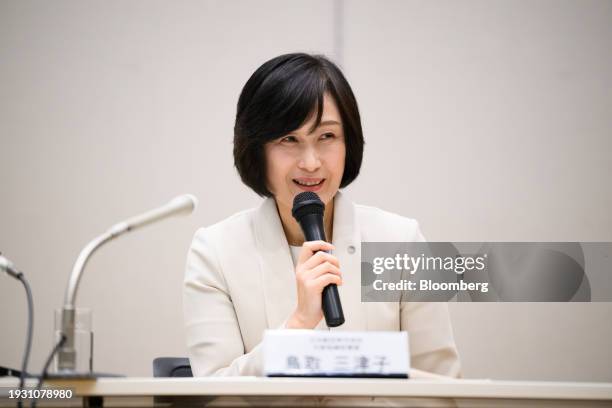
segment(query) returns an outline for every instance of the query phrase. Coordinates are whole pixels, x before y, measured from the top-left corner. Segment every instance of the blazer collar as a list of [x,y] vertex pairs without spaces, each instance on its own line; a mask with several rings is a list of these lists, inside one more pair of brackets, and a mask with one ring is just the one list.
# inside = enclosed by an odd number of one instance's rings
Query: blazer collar
[[[254,227],[256,244],[259,255],[259,261],[268,327],[272,329],[280,327],[295,308],[297,301],[294,267],[289,248],[274,198],[266,198],[255,212],[254,221]],[[345,279],[350,274],[352,282],[360,283],[360,250],[360,238],[355,216],[354,204],[341,192],[337,192],[334,199],[333,243],[336,248],[334,254],[338,257]],[[341,286],[340,293],[343,298],[343,291]]]

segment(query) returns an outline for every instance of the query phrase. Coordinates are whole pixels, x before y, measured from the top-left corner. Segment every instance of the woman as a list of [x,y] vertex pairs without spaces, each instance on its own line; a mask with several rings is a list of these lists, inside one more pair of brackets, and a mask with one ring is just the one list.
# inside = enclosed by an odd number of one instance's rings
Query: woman
[[[360,241],[424,241],[416,221],[377,209],[354,204],[338,190],[348,185],[359,175],[364,143],[357,104],[351,89],[338,67],[324,57],[304,54],[286,54],[270,60],[257,69],[243,88],[238,102],[234,136],[234,162],[243,182],[261,196],[267,197],[259,207],[239,213],[217,224],[197,231],[188,255],[184,291],[184,311],[189,355],[194,375],[262,375],[261,340],[265,329],[325,329],[321,305],[321,293],[328,284],[337,283],[346,321],[343,325],[331,330],[401,330],[409,332],[412,368],[449,376],[459,376],[459,363],[446,303],[362,303],[360,297]],[[304,191],[316,191],[325,205],[324,228],[329,242],[305,242],[300,227],[290,214],[294,195]]]

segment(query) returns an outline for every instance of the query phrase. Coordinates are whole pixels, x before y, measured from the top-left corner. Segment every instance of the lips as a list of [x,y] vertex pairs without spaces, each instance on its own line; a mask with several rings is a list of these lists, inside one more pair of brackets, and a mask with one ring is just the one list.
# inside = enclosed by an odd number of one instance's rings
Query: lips
[[294,184],[298,186],[301,190],[306,191],[316,191],[320,190],[326,180],[327,179],[321,178],[297,178],[293,180]]

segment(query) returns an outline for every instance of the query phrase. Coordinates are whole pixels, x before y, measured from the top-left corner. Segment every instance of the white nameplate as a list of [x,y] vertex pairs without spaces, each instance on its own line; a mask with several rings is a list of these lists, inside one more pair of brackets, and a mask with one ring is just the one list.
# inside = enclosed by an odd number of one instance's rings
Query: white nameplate
[[266,330],[263,341],[264,355],[264,376],[321,376],[352,377],[396,377],[407,378],[409,369],[408,332],[364,332],[307,330]]

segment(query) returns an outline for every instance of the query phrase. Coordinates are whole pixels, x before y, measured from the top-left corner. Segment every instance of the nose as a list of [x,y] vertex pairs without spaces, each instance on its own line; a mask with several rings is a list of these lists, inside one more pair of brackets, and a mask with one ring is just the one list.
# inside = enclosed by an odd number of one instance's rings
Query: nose
[[298,163],[299,168],[309,172],[313,172],[317,170],[321,166],[321,162],[319,158],[319,155],[316,149],[312,147],[307,147],[303,152]]

